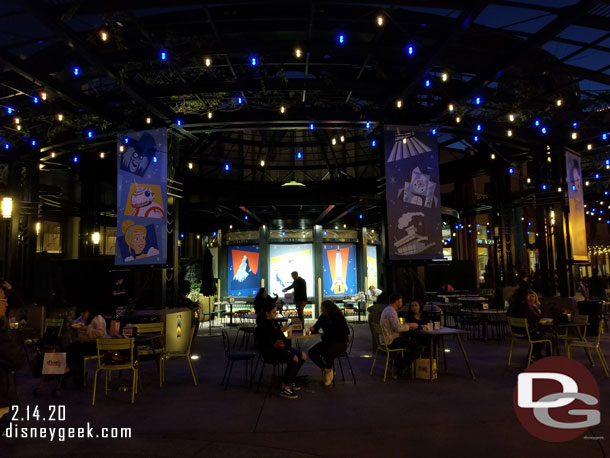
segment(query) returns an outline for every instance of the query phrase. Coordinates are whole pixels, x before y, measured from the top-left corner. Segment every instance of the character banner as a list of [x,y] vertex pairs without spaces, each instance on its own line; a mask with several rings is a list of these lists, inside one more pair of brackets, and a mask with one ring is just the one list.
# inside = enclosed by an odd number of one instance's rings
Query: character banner
[[127,132],[118,135],[117,172],[117,236],[115,258],[115,265],[156,264],[164,264],[166,260],[167,236],[166,220],[167,198],[167,130],[163,129]]
[[569,203],[569,231],[572,255],[572,259],[576,261],[588,261],[585,221],[585,214],[582,183],[581,160],[579,156],[570,152],[566,151],[565,155],[566,157],[567,183]]
[[241,246],[229,247],[229,255],[228,290],[229,296],[239,297],[252,296],[256,295],[260,287],[259,253],[259,249],[258,245],[251,245],[249,246]]
[[323,296],[334,296],[353,295],[357,293],[356,256],[356,244],[324,244],[323,249]]
[[439,169],[437,140],[428,127],[415,127],[386,125],[384,133],[385,149],[386,191],[389,255],[391,260],[418,260],[442,258],[442,228],[441,223]]

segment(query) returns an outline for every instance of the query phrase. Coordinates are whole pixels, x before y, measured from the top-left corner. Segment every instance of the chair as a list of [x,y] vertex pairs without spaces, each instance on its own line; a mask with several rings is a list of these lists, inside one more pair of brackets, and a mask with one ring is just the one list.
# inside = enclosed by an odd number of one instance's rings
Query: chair
[[[338,361],[342,376],[342,381],[345,381],[344,373],[341,362],[341,358],[346,358],[351,372],[354,384],[356,384],[356,380],[351,364],[349,356],[351,353],[352,348],[354,339],[354,330],[352,325],[349,325],[350,332],[349,337],[349,341],[348,346],[345,352],[341,354],[336,357],[336,361]],[[333,364],[333,386],[335,386],[335,380],[334,361]]]
[[[97,357],[98,363],[94,378],[92,405],[95,405],[96,391],[99,371],[105,371],[105,396],[108,392],[109,372],[113,371],[128,370],[133,370],[131,403],[135,403],[135,393],[137,392],[138,372],[137,362],[134,358],[134,338],[123,338],[121,339],[97,339]],[[120,364],[107,363],[104,359],[107,352],[116,352],[118,351],[129,351],[129,359]]]
[[191,361],[191,350],[193,341],[196,335],[196,328],[198,327],[198,323],[195,323],[191,328],[191,333],[188,346],[186,352],[165,352],[162,357],[160,361],[161,377],[162,383],[165,383],[165,363],[168,359],[172,359],[181,357],[185,357],[189,366],[193,379],[195,387],[198,383],[198,378]]
[[[402,348],[390,349],[387,344],[388,338],[382,326],[374,323],[370,323],[371,328],[373,333],[373,337],[379,342],[377,348],[375,352],[373,363],[371,368],[370,375],[373,375],[374,368],[376,363],[377,356],[380,351],[386,354],[386,359],[384,371],[384,377],[383,381],[385,382],[387,377],[387,371],[389,363],[390,355],[399,353],[404,354],[402,353],[408,349]],[[379,340],[379,336],[383,336],[383,343]]]
[[234,313],[235,317],[239,319],[241,324],[238,329],[234,340],[233,347],[235,347],[237,343],[240,332],[242,333],[242,337],[241,342],[239,348],[245,348],[247,351],[250,338],[250,336],[254,334],[256,327],[248,324],[246,320],[246,315],[252,311],[248,310],[239,310]]
[[598,327],[598,330],[595,342],[588,342],[585,337],[582,341],[575,341],[567,346],[567,357],[571,359],[571,348],[573,347],[584,348],[586,351],[590,349],[595,349],[599,358],[603,368],[606,376],[610,378],[610,374],[607,362],[604,355],[600,345],[601,336],[603,332],[604,320],[600,320]]
[[458,327],[469,332],[466,335],[468,339],[477,339],[481,333],[476,331],[481,330],[481,321],[475,315],[471,310],[461,309],[457,317]]
[[[258,367],[259,361],[262,361],[262,365],[256,391],[257,392],[259,391],[263,376],[264,372],[265,365],[271,364],[273,368],[273,372],[269,387],[268,394],[270,394],[272,386],[274,381],[282,379],[284,363],[271,361],[266,361],[262,354],[259,353],[259,357],[257,360],[256,365],[254,371],[255,376]],[[251,383],[254,381],[252,379]]]
[[[564,347],[567,353],[567,348],[570,342],[581,341],[587,342],[586,336],[589,316],[576,314],[572,316],[572,323],[583,325],[582,330],[579,328],[567,328],[563,334],[557,334],[556,338],[559,343],[560,340],[564,342]],[[589,348],[584,348],[590,363],[593,367],[593,362],[590,350]]]
[[[226,331],[222,330],[223,345],[225,354],[227,358],[227,362],[221,383],[224,384],[226,390],[228,386],[233,367],[234,361],[245,361],[246,381],[247,383],[249,379],[249,373],[252,378],[252,366],[253,360],[256,356],[256,352],[232,352],[230,346],[230,340]],[[247,369],[250,362],[250,373]]]
[[64,318],[46,318],[44,322],[43,337],[51,327],[52,328],[53,336],[60,337],[64,322]]
[[159,386],[163,387],[163,381],[161,369],[161,362],[165,352],[164,345],[165,325],[162,321],[158,323],[152,323],[138,324],[134,325],[137,331],[135,339],[136,343],[138,359],[139,362],[153,360],[155,361],[159,375]]
[[552,354],[552,344],[551,340],[547,339],[532,340],[530,334],[526,318],[507,317],[511,335],[511,341],[508,362],[508,366],[510,366],[512,357],[513,346],[515,342],[525,343],[529,345],[529,350],[528,355],[527,366],[531,365],[531,360],[534,344],[539,343],[548,343],[550,350],[550,354]]

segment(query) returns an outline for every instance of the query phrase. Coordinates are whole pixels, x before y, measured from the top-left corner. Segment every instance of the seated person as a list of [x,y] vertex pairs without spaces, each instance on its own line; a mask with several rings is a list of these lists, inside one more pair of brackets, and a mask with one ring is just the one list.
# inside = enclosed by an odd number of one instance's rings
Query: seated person
[[[540,302],[537,295],[533,290],[528,289],[524,298],[522,294],[514,294],[511,298],[511,303],[507,311],[507,316],[518,318],[527,318],[529,333],[532,340],[538,340],[542,338],[550,338],[544,331],[539,328],[539,322],[541,317]],[[539,343],[533,346],[532,362],[542,357],[542,350],[546,344]],[[547,356],[550,356],[549,352],[547,349]]]
[[323,382],[324,386],[329,386],[332,382],[334,376],[333,371],[333,362],[336,357],[346,352],[349,336],[349,329],[346,321],[341,311],[333,301],[327,300],[321,303],[321,314],[317,321],[311,328],[311,333],[318,333],[321,329],[323,332],[320,342],[313,346],[309,351],[309,356],[314,363],[323,370]]
[[255,339],[260,353],[266,362],[271,363],[283,363],[287,365],[282,383],[282,388],[280,392],[280,396],[293,399],[299,398],[296,392],[301,389],[296,385],[294,380],[299,370],[307,358],[306,354],[298,350],[289,347],[289,343],[283,333],[288,327],[281,327],[279,322],[276,320],[277,312],[277,307],[271,303],[267,303],[262,310],[257,319],[257,326],[255,332]]
[[264,308],[266,303],[275,304],[278,299],[276,294],[274,298],[268,295],[265,287],[261,287],[258,292],[253,301],[255,312],[258,315]]
[[76,318],[68,317],[67,320],[70,325],[74,327],[78,327],[76,325],[86,326],[86,323],[89,317],[90,313],[88,308],[83,308],[81,311],[80,315]]
[[96,341],[100,338],[108,338],[106,323],[101,314],[94,312],[89,314],[89,318],[87,323],[79,327],[77,340],[70,345],[67,349],[67,362],[70,368],[73,379],[77,387],[82,387],[84,384],[83,374],[84,370],[84,356],[91,356],[97,354],[97,346]]
[[406,312],[400,312],[401,317],[404,314],[405,321],[409,323],[415,323],[418,325],[416,329],[421,329],[422,325],[429,323],[430,319],[428,314],[422,310],[420,303],[417,301],[411,301]]
[[[380,324],[384,331],[387,338],[386,344],[390,349],[401,348],[405,348],[404,352],[398,354],[392,370],[392,376],[395,378],[402,374],[407,367],[420,355],[421,351],[420,347],[415,343],[400,334],[417,328],[417,323],[407,323],[401,325],[398,317],[397,310],[402,307],[402,296],[395,293],[389,296],[390,305],[383,310],[380,320]],[[380,341],[383,337],[384,336],[380,336]]]
[[382,295],[383,291],[379,289],[372,285],[369,288],[368,292],[369,298],[372,302],[377,302],[380,296]]

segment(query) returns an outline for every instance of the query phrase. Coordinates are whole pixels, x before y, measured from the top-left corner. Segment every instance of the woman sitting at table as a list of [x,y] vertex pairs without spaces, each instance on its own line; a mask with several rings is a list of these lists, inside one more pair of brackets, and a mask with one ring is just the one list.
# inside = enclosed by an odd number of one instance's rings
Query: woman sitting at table
[[70,368],[74,382],[77,387],[84,387],[84,356],[91,356],[97,354],[97,346],[96,342],[98,338],[106,338],[108,337],[105,319],[98,312],[91,312],[85,325],[81,323],[73,325],[77,331],[77,340],[70,345],[67,349],[67,362]]
[[341,311],[333,301],[327,300],[321,303],[321,314],[319,318],[311,328],[311,333],[318,333],[321,329],[323,332],[320,342],[313,346],[309,351],[309,356],[314,363],[323,370],[323,382],[324,386],[329,386],[332,382],[334,376],[333,371],[333,362],[336,357],[346,352],[349,336],[349,329],[346,321]]
[[266,303],[257,318],[257,326],[254,334],[256,343],[260,353],[266,363],[282,363],[286,365],[280,396],[293,399],[299,398],[296,392],[301,389],[296,385],[294,380],[299,370],[307,358],[306,354],[298,350],[291,348],[288,340],[283,333],[288,327],[282,327],[276,318],[277,314],[277,307],[272,303]]
[[[405,321],[409,323],[418,323],[418,328],[416,329],[421,329],[422,325],[427,324],[430,320],[428,314],[422,310],[420,303],[417,301],[411,301],[408,307],[408,310],[405,315]],[[399,314],[402,315],[402,312]]]
[[[549,338],[545,334],[539,327],[539,322],[541,317],[540,302],[536,293],[531,289],[527,289],[525,295],[515,293],[511,299],[510,305],[507,311],[507,316],[517,318],[527,318],[529,333],[532,340],[538,340],[544,337]],[[541,353],[546,344],[538,343],[533,345],[533,349],[532,362],[542,357]],[[548,349],[547,356],[550,356]]]
[[276,294],[274,298],[268,295],[265,287],[261,287],[258,292],[253,301],[255,312],[258,316],[264,308],[266,304],[271,304],[275,305],[278,299]]

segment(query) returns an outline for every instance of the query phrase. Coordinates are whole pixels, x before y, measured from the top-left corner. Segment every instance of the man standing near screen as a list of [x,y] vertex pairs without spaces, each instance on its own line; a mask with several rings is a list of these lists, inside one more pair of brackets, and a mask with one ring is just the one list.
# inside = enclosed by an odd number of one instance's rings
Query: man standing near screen
[[293,283],[281,291],[285,292],[294,288],[294,293],[295,303],[297,311],[298,316],[304,328],[305,324],[304,317],[304,308],[306,304],[307,300],[306,282],[303,278],[299,277],[298,272],[294,270],[291,275],[293,279]]

